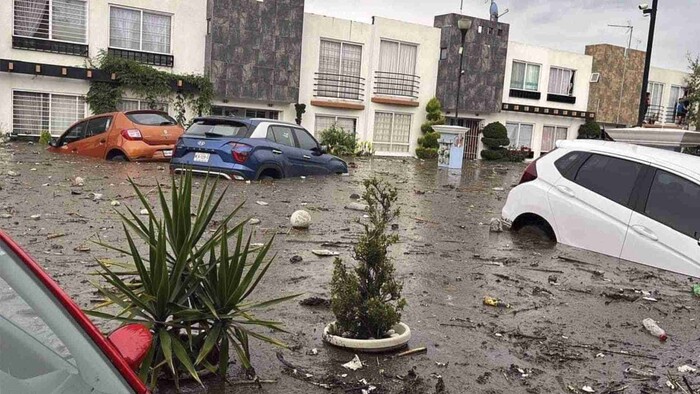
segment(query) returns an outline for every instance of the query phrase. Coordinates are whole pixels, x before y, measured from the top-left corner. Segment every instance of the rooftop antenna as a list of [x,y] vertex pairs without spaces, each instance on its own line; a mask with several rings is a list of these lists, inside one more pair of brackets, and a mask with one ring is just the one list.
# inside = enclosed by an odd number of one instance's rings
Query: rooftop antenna
[[[491,5],[490,6],[490,20],[498,23],[498,19],[509,12],[509,9],[506,9],[503,13],[499,13],[498,5],[496,4],[495,0],[490,0]],[[486,0],[485,3],[489,3],[489,0]]]
[[464,0],[461,0],[460,5],[460,14],[463,14],[463,8]]
[[619,99],[618,106],[616,121],[617,124],[620,124],[620,117],[625,85],[625,79],[628,60],[629,52],[631,45],[633,34],[634,27],[631,25],[631,21],[627,20],[627,25],[608,24],[609,27],[620,28],[624,28],[629,36],[628,40],[628,44],[624,52],[624,61],[622,77]]

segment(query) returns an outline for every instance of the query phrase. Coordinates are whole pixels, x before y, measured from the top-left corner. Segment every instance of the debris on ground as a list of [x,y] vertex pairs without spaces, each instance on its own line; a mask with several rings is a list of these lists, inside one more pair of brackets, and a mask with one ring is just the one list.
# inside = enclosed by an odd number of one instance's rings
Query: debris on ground
[[642,323],[646,330],[652,335],[658,338],[662,342],[666,341],[667,335],[665,331],[661,328],[658,325],[653,319],[649,318],[645,318]]
[[261,220],[256,218],[252,218],[247,222],[251,225],[257,225],[261,223]]
[[85,181],[84,180],[82,177],[75,177],[72,182],[72,185],[77,187],[81,187],[84,186]]
[[494,218],[493,217],[490,221],[490,227],[489,231],[495,233],[499,233],[503,232],[503,225],[500,219]]
[[692,291],[695,297],[700,297],[700,284],[696,284],[692,286]]
[[340,253],[328,250],[312,250],[312,253],[317,256],[321,257],[325,257],[338,256]]
[[368,206],[364,204],[358,203],[351,203],[345,207],[347,209],[357,211],[366,211],[368,210]]
[[302,262],[303,260],[302,256],[296,255],[295,255],[290,258],[290,263],[294,264]]
[[590,386],[584,386],[580,389],[583,391],[589,393],[593,393],[596,391]]
[[299,302],[300,305],[310,307],[330,307],[330,304],[331,306],[330,300],[320,297],[316,296],[312,296],[307,298],[300,301]]
[[319,354],[319,352],[317,348],[311,348],[307,353],[307,355],[315,356]]
[[495,187],[491,190],[496,191],[503,191],[506,190],[502,187]]
[[267,206],[270,204],[264,201],[256,201],[256,204],[262,206]]
[[427,353],[427,347],[418,347],[420,348],[416,348],[412,349],[399,353],[394,356],[396,358],[400,357],[404,357],[423,353]]
[[684,366],[679,366],[677,369],[679,373],[693,373],[697,371],[697,369],[688,365],[682,365]]
[[7,175],[11,177],[18,177],[20,174],[14,171],[11,171],[11,170],[7,172]]
[[92,192],[88,194],[88,198],[92,199],[93,201],[97,201],[102,199],[103,195],[104,194],[98,193],[96,193]]
[[351,194],[349,198],[352,200],[358,200],[362,197],[358,194],[356,193],[352,193],[354,194]]
[[548,278],[548,283],[551,285],[557,285],[558,279],[559,278],[555,275],[550,275]]
[[81,245],[74,248],[74,251],[81,252],[88,252],[91,250],[90,247],[83,245]]
[[312,220],[311,216],[308,211],[302,210],[297,210],[291,215],[290,222],[293,228],[298,229],[307,229],[310,227]]
[[487,306],[489,306],[501,308],[510,308],[512,307],[508,304],[496,298],[495,298],[487,296],[483,298],[483,304]]
[[659,375],[657,375],[652,372],[648,371],[644,371],[640,369],[633,367],[629,367],[623,371],[625,375],[637,379],[648,380],[653,379],[655,380],[659,378]]
[[353,359],[350,361],[342,365],[342,367],[355,371],[361,369],[363,366],[362,362],[359,357],[358,355],[355,355]]
[[110,203],[110,205],[114,207],[122,205],[121,204],[120,202],[116,200],[112,200]]
[[145,216],[149,215],[149,210],[144,208],[140,210],[140,215],[144,215]]
[[41,214],[35,214],[30,216],[30,219],[35,220],[39,220],[41,218]]
[[82,195],[82,191],[80,190],[72,189],[71,191],[71,195]]

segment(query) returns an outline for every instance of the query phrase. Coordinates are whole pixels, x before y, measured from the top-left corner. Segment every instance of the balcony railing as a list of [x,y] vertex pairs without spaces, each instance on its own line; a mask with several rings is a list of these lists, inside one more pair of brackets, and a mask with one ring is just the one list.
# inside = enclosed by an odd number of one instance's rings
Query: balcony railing
[[325,97],[356,100],[361,100],[364,95],[365,85],[364,78],[357,76],[344,75],[331,73],[316,72],[314,80],[314,95],[317,97]]
[[647,109],[644,119],[645,123],[649,123],[662,124],[674,124],[676,121],[676,108],[672,106],[666,107],[659,105],[650,105]]
[[173,67],[174,63],[174,57],[171,55],[137,51],[113,48],[109,48],[108,51],[109,55],[137,61],[145,64],[166,67]]
[[45,52],[73,55],[87,57],[88,55],[88,45],[82,44],[74,43],[27,37],[13,36],[12,39],[12,47],[18,49],[24,49]]
[[375,71],[374,92],[375,95],[384,95],[408,97],[410,98],[417,99],[418,97],[420,85],[420,77],[416,75],[405,74],[381,71]]

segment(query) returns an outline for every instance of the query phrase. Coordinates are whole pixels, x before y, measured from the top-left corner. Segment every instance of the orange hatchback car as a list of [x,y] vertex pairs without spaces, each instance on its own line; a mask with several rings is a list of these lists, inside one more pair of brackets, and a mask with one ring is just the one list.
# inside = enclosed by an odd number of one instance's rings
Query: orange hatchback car
[[146,110],[133,111],[102,114],[84,119],[74,124],[55,141],[51,143],[50,151],[58,153],[67,153],[119,161],[170,160],[176,142],[185,130],[171,117],[166,112]]

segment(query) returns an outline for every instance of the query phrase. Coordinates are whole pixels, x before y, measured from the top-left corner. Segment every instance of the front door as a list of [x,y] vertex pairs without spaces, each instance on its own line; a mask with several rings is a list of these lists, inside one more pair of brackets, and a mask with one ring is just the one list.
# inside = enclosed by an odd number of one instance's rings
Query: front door
[[73,126],[60,137],[58,144],[61,153],[70,153],[77,154],[80,146],[79,143],[85,138],[88,121],[83,121],[78,123]]
[[698,239],[700,238],[700,185],[687,179],[663,170],[656,170],[645,204],[633,213],[629,225],[629,229],[621,256],[622,259],[633,261],[687,275],[700,277],[700,247]]
[[293,128],[297,140],[298,146],[301,151],[306,173],[303,175],[324,175],[330,173],[327,164],[326,166],[329,157],[328,155],[322,154],[318,143],[306,130],[299,128]]
[[296,147],[295,138],[291,128],[287,126],[274,125],[269,127],[268,132],[268,139],[272,139],[276,142],[272,152],[279,158],[278,164],[282,167],[286,177],[293,177],[305,175],[305,164],[301,150]]
[[607,156],[594,154],[584,162],[577,172],[560,178],[550,190],[548,194],[551,209],[556,220],[558,241],[565,244],[598,252],[609,256],[620,257],[632,211],[630,201],[637,179],[644,168],[643,164]]

